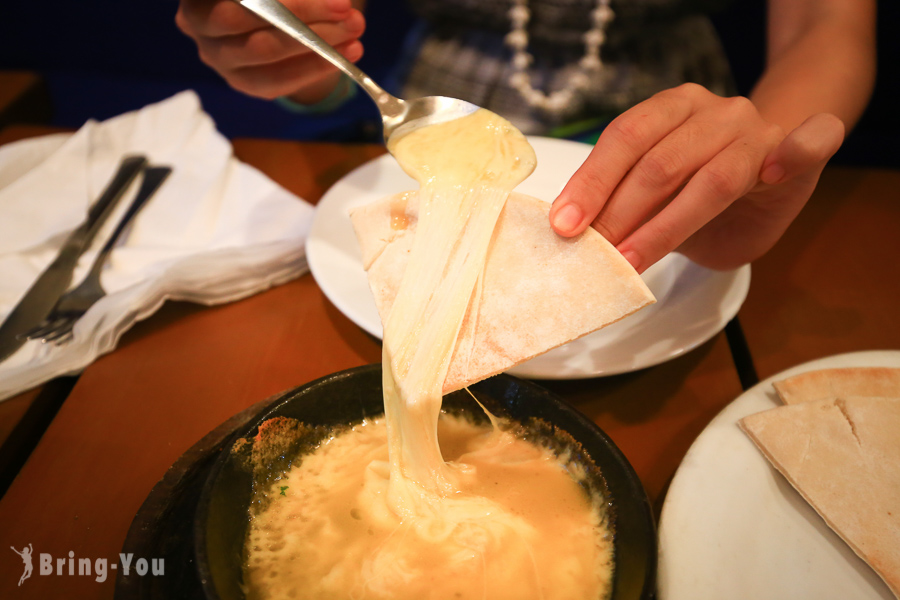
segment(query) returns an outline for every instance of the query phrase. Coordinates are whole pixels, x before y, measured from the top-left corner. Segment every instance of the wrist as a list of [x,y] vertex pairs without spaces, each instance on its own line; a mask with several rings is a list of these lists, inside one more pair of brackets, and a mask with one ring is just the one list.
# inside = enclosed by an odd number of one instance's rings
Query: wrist
[[310,96],[307,92],[302,95],[294,94],[274,99],[276,103],[286,110],[299,114],[322,114],[337,110],[356,95],[356,87],[353,81],[346,75],[342,73],[338,77],[337,82],[328,94],[318,101],[311,103],[304,100]]

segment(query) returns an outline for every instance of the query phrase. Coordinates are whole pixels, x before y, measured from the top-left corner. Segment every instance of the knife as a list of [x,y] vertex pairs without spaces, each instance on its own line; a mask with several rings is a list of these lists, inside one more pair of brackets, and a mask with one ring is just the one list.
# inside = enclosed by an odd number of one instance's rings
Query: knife
[[23,334],[44,320],[59,298],[68,288],[80,256],[90,247],[92,241],[132,182],[148,163],[145,156],[128,156],[123,158],[116,173],[102,194],[90,209],[86,220],[70,234],[56,258],[39,276],[0,326],[0,361],[4,360],[17,351],[28,340]]

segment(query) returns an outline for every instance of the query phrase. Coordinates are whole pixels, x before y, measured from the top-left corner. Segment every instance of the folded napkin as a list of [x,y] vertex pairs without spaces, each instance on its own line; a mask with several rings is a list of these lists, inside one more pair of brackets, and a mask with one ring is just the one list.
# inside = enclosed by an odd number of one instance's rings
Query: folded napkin
[[[114,349],[120,336],[136,321],[149,316],[168,298],[210,304],[233,301],[297,277],[308,270],[303,250],[314,208],[233,156],[231,145],[218,131],[193,92],[187,91],[154,105],[98,123],[92,121],[73,134],[61,134],[20,141],[0,148],[0,321],[6,317],[38,276],[56,256],[69,232],[79,225],[116,170],[123,154],[146,154],[151,164],[172,166],[173,172],[136,218],[111,255],[101,278],[107,294],[76,324],[72,341],[59,346],[31,340],[0,365],[0,400],[60,375],[77,373],[101,355]],[[74,274],[73,286],[81,281],[139,184],[139,177],[81,260]]]

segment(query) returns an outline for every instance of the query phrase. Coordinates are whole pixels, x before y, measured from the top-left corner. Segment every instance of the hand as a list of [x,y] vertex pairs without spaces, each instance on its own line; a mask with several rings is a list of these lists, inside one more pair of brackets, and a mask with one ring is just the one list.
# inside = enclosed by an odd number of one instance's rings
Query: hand
[[610,124],[581,168],[575,173],[551,208],[550,219],[555,232],[571,238],[591,225],[613,244],[640,273],[670,252],[677,249],[697,263],[715,269],[732,269],[758,258],[774,245],[811,196],[824,166],[843,141],[844,124],[831,114],[815,114],[787,135],[779,126],[766,121],[746,98],[722,98],[693,83],[659,93],[626,112]]
[[[197,43],[201,60],[214,69],[234,88],[249,95],[270,99],[285,95],[300,103],[315,103],[329,94],[338,80],[339,75],[336,68],[303,45],[265,22],[232,0],[180,0],[175,24]],[[353,8],[350,0],[282,0],[290,10],[348,59],[355,62],[362,56],[363,48],[359,40],[366,25],[362,12]]]

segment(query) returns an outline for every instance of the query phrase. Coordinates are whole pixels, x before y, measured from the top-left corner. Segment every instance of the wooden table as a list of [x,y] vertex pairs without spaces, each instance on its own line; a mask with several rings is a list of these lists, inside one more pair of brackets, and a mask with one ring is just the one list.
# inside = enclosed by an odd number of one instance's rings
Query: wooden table
[[45,123],[49,121],[52,113],[52,108],[49,91],[46,83],[41,75],[35,72],[19,70],[0,70],[0,128],[12,123]]
[[[0,129],[10,123],[19,123],[23,122],[40,123],[49,120],[51,109],[49,95],[44,79],[38,73],[19,70],[0,70]],[[13,434],[16,425],[23,424],[19,431],[20,436],[31,436],[36,431],[45,429],[49,421],[46,416],[52,417],[58,404],[55,400],[57,389],[62,390],[65,386],[54,385],[49,392],[42,395],[43,388],[31,390],[0,404],[0,447]],[[10,452],[8,448],[28,446],[21,441],[14,439],[12,444],[6,448],[6,453],[0,456],[0,489],[6,489],[2,478],[7,473],[6,464],[20,464],[18,452]],[[30,135],[31,127],[23,131],[20,127],[20,132],[13,136]],[[10,141],[3,132],[0,136],[0,144]],[[64,393],[68,394],[68,387]]]
[[[132,520],[147,494],[185,450],[228,417],[271,395],[337,370],[380,361],[380,344],[349,321],[324,297],[311,276],[306,276],[234,304],[208,308],[173,302],[129,331],[115,352],[99,359],[85,371],[0,504],[0,547],[33,545],[36,554],[115,559]],[[751,293],[741,315],[753,355],[763,376],[828,352],[900,346],[900,337],[891,309],[898,291],[897,268],[883,265],[900,238],[899,173],[831,168],[807,212],[770,257],[754,267]],[[634,466],[657,510],[667,485],[691,442],[717,412],[743,391],[727,338],[722,332],[697,349],[670,362],[630,374],[592,380],[543,383],[593,419],[612,437]],[[256,166],[296,194],[314,203],[345,172],[384,151],[378,147],[251,140],[235,141],[237,156]],[[36,576],[16,587],[23,563],[9,551],[0,564],[0,598],[35,597],[112,598],[113,577],[101,584],[88,577]],[[856,234],[877,227],[863,239],[827,244],[834,228]],[[852,268],[855,252],[866,258]],[[835,269],[840,257],[848,267]]]
[[739,315],[754,362],[761,378],[768,377],[787,368],[816,358],[860,350],[900,349],[900,186],[900,171],[833,167],[825,170],[813,197],[775,248],[753,265],[753,280],[748,298]]

